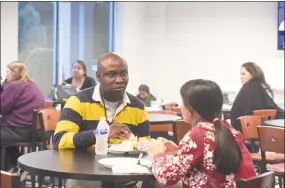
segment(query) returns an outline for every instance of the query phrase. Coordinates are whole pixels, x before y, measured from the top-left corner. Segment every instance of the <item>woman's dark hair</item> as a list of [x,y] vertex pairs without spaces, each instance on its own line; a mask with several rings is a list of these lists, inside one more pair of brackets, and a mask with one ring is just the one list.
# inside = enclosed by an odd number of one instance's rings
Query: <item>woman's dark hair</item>
[[272,95],[272,99],[274,96],[273,91],[272,91],[270,86],[266,81],[264,73],[262,70],[256,63],[252,62],[247,62],[242,65],[242,67],[243,67],[250,73],[252,77],[251,79],[253,80],[257,80],[264,86],[265,90],[266,90]]
[[85,78],[87,75],[87,70],[86,65],[83,61],[79,60],[77,60],[73,63],[73,67],[75,63],[76,64],[77,63],[81,65],[85,73],[84,74]]
[[147,93],[150,93],[150,90],[148,86],[146,85],[140,85],[139,87],[139,91],[143,91]]
[[231,131],[219,120],[213,121],[214,119],[219,117],[222,108],[223,102],[223,97],[222,92],[220,88],[215,82],[208,80],[197,79],[186,82],[181,88],[180,92],[185,106],[189,110],[195,110],[200,116],[202,120],[211,121],[214,123],[215,129],[215,146],[213,156],[213,163],[215,164],[217,171],[221,174],[227,175],[235,172],[239,167],[242,161],[242,154],[240,149]]

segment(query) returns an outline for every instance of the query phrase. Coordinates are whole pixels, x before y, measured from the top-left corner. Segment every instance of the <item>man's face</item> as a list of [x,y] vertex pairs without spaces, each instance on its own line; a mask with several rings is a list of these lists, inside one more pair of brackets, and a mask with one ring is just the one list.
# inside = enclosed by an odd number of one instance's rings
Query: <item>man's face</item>
[[117,94],[122,96],[127,86],[129,80],[128,73],[128,68],[126,63],[121,60],[115,60],[111,58],[107,58],[109,59],[102,60],[101,65],[96,74],[97,78],[100,83],[102,87],[104,92],[109,93]]

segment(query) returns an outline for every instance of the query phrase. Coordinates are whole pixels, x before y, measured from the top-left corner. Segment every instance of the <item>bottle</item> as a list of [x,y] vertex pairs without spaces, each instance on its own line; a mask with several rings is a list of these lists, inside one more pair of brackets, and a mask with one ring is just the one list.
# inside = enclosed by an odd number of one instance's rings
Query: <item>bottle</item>
[[101,117],[96,130],[95,133],[96,140],[95,151],[96,155],[106,155],[108,152],[108,143],[109,129],[110,129],[105,117]]

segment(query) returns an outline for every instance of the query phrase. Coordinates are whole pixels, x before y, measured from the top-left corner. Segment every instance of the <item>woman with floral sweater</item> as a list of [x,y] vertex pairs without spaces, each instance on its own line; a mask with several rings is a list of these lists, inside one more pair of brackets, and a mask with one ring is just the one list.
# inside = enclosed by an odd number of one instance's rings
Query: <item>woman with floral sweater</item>
[[159,139],[152,141],[149,147],[149,152],[153,157],[153,172],[158,182],[162,186],[174,185],[181,180],[184,188],[231,188],[236,187],[236,180],[242,178],[247,178],[255,176],[254,166],[248,150],[243,143],[243,139],[241,133],[232,128],[228,123],[217,118],[221,112],[223,101],[223,96],[220,88],[214,81],[203,80],[199,79],[190,81],[184,84],[181,89],[181,94],[183,101],[181,108],[184,121],[188,123],[192,124],[192,130],[187,133],[178,145],[166,139]]

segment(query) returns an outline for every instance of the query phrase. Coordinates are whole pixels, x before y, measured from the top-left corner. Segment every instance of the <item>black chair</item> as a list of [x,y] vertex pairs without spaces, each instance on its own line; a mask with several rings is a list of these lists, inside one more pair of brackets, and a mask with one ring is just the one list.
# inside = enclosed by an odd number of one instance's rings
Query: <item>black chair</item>
[[237,188],[274,188],[273,179],[274,181],[274,172],[269,171],[269,172],[264,173],[254,177],[246,179],[241,179],[237,181]]

